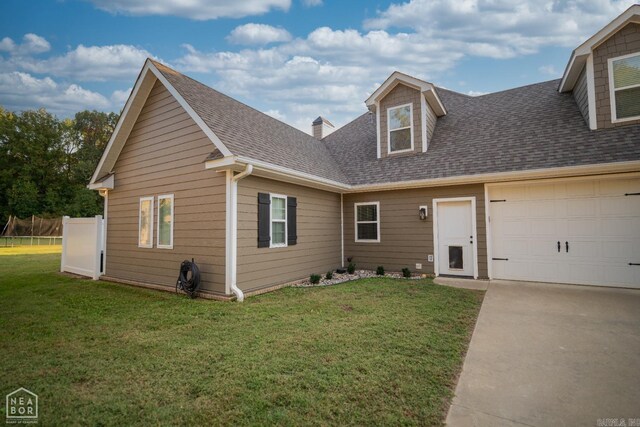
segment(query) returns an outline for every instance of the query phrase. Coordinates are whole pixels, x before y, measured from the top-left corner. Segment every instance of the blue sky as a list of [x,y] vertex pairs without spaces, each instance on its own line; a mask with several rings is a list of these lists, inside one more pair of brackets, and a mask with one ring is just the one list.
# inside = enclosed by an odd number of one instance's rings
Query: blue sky
[[313,119],[322,114],[339,127],[365,111],[364,100],[395,69],[462,93],[481,94],[561,77],[571,50],[631,5],[633,1],[593,0],[589,1],[483,0],[340,1],[326,0],[153,0],[68,0],[48,1],[3,0],[0,6],[0,103],[6,110],[20,110],[44,107],[64,118],[82,109],[120,111],[145,59],[148,55],[252,106],[308,132]]

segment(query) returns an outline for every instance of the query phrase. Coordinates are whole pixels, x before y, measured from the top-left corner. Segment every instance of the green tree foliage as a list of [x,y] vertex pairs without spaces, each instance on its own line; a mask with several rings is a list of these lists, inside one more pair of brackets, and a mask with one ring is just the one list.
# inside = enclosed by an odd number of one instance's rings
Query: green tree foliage
[[90,191],[86,187],[118,120],[118,114],[93,111],[78,112],[73,119],[59,119],[45,110],[30,110],[19,113],[8,112],[0,106],[0,222],[4,223],[10,214],[24,218],[33,215],[54,217],[63,215],[78,216],[90,216],[102,213],[102,198],[94,191]]

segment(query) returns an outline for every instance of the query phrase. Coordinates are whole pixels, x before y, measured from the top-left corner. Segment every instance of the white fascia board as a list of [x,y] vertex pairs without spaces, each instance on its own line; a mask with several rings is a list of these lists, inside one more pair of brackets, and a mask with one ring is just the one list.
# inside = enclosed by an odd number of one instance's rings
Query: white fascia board
[[137,79],[133,89],[127,101],[116,126],[90,182],[91,187],[99,177],[110,172],[142,108],[156,80],[158,79],[213,143],[215,147],[226,156],[233,155],[209,127],[205,124],[201,118],[168,81],[151,61],[147,59]]
[[437,94],[434,85],[430,85],[431,87],[426,90],[422,92],[430,106],[438,117],[446,115],[446,110],[440,99]]
[[114,188],[114,174],[111,174],[105,179],[99,182],[93,182],[86,187],[92,190],[110,190]]
[[303,173],[268,163],[247,158],[234,156],[233,158],[208,161],[206,165],[206,169],[223,170],[238,167],[242,169],[248,164],[252,164],[254,168],[253,175],[282,181],[313,188],[340,193],[352,193],[442,186],[453,185],[480,184],[536,179],[558,178],[619,173],[635,172],[640,171],[640,161],[619,162],[590,165],[537,169],[532,170],[458,176],[443,178],[403,181],[387,183],[360,185],[349,185]]
[[133,114],[137,118],[144,104],[141,100],[143,97],[145,102],[153,86],[156,79],[147,79],[147,76],[151,62],[147,59],[135,82],[134,86],[120,115],[119,119],[92,177],[89,185],[94,184],[97,179],[111,171],[109,170],[104,170],[106,160],[114,148],[114,145],[121,145],[115,143],[117,140],[123,144],[120,139],[126,139],[132,128],[135,121],[130,118]]
[[209,138],[218,150],[225,156],[231,156],[232,154],[230,150],[226,147],[213,131],[206,125],[202,119],[169,82],[153,63],[149,61],[150,69],[166,88],[201,129]]
[[377,100],[382,98],[399,83],[401,83],[422,91],[428,90],[432,85],[427,82],[397,71],[394,71],[383,83],[379,88],[370,95],[364,103],[369,107],[373,106]]
[[399,72],[395,71],[384,82],[365,102],[368,108],[375,106],[377,111],[379,101],[384,97],[399,84],[403,84],[419,91],[425,96],[427,101],[438,117],[442,116],[446,114],[446,110],[439,97],[433,84]]
[[640,23],[640,4],[634,4],[625,11],[575,49],[565,70],[559,89],[560,92],[567,92],[573,89],[576,80],[587,58],[597,46],[607,40],[610,36],[629,23]]
[[241,171],[250,163],[253,167],[253,175],[269,178],[315,188],[336,192],[341,192],[350,188],[350,186],[342,183],[284,167],[265,162],[241,156],[232,156],[205,162],[205,168],[220,171],[226,170]]
[[457,185],[492,183],[536,179],[556,178],[620,173],[635,172],[640,171],[640,161],[630,161],[628,162],[619,162],[591,165],[536,169],[525,171],[519,171],[472,175],[420,180],[405,181],[390,183],[373,184],[350,186],[348,193],[366,192],[388,190]]

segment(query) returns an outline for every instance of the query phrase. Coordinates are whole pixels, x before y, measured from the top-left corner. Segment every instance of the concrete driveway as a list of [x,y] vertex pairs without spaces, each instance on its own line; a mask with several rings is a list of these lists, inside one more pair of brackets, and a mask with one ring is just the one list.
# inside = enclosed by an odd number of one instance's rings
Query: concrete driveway
[[[580,286],[492,281],[489,285],[446,423],[451,426],[509,426],[640,425],[640,291]],[[626,424],[601,424],[615,418]]]

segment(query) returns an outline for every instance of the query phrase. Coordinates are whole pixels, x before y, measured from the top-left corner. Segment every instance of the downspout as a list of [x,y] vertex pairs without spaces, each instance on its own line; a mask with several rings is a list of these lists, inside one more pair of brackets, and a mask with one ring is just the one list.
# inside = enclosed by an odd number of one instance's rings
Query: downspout
[[106,274],[106,244],[107,236],[108,214],[108,195],[109,189],[101,189],[98,194],[104,198],[103,224],[103,231],[102,229],[103,234],[102,239],[102,267],[100,273],[102,275]]
[[230,196],[231,220],[231,260],[227,261],[231,263],[231,272],[230,289],[236,296],[237,301],[242,302],[244,299],[244,293],[237,287],[237,185],[238,181],[250,175],[253,171],[253,167],[251,164],[247,164],[244,171],[236,175],[231,176]]
[[340,199],[341,207],[341,257],[340,266],[344,268],[344,219],[343,198],[343,193],[340,194],[341,201]]

